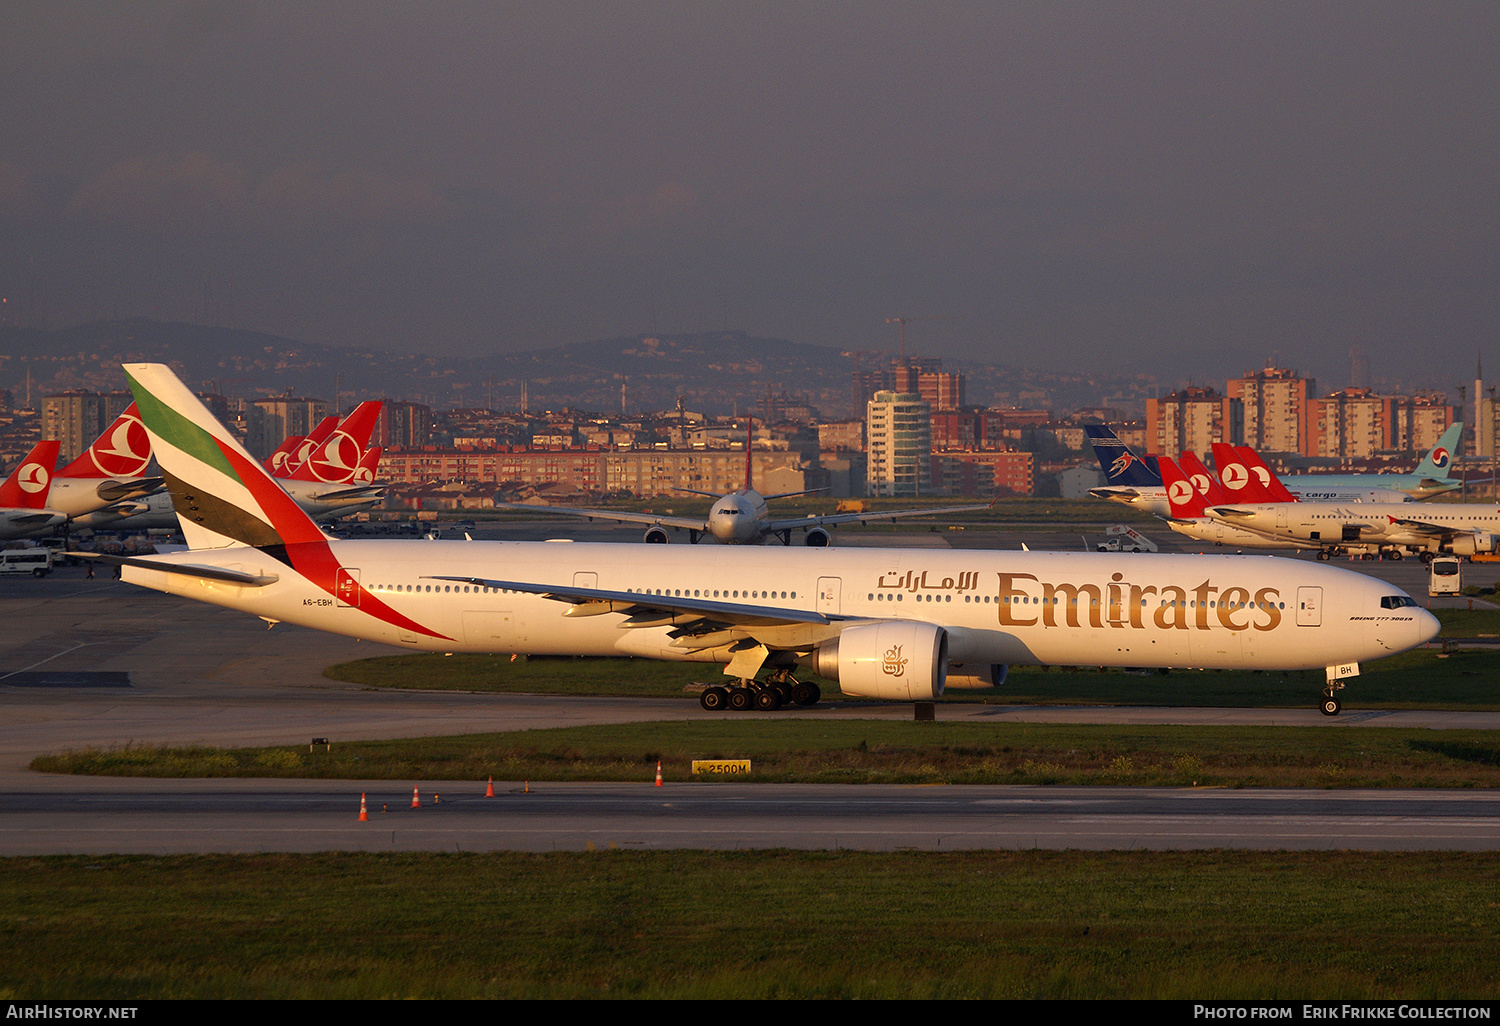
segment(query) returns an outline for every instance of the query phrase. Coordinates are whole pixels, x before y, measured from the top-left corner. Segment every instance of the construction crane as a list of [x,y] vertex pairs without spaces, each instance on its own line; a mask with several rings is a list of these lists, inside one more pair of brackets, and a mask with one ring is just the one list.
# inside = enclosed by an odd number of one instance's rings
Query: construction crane
[[900,323],[900,358],[903,366],[906,360],[906,340],[905,336],[906,326],[909,322],[938,321],[953,320],[958,318],[944,315],[930,317],[910,318],[898,316],[886,318],[886,323]]

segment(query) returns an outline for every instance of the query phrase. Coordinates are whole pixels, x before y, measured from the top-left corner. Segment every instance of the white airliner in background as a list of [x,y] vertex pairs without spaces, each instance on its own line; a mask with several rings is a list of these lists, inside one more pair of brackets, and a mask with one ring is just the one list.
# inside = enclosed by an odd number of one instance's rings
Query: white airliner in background
[[663,544],[670,542],[670,531],[687,530],[692,544],[707,536],[722,544],[763,544],[768,538],[779,537],[783,545],[790,545],[793,531],[805,531],[803,545],[810,547],[830,547],[834,538],[827,528],[842,524],[880,522],[898,519],[944,515],[989,509],[989,504],[881,512],[857,512],[775,519],[770,516],[767,501],[813,493],[802,491],[763,496],[751,486],[752,452],[747,438],[745,488],[725,495],[681,488],[675,490],[715,499],[706,519],[592,509],[496,502],[494,508],[544,513],[649,525],[643,537],[646,543]]
[[702,692],[705,709],[816,702],[817,688],[791,675],[798,665],[837,681],[845,696],[910,701],[936,698],[948,683],[999,683],[1009,663],[1120,666],[1286,669],[1327,668],[1324,712],[1339,711],[1338,691],[1362,662],[1409,649],[1437,635],[1438,622],[1399,589],[1368,576],[1326,566],[1256,556],[1140,555],[869,548],[820,550],[731,546],[644,548],[640,545],[453,541],[338,541],[322,532],[164,364],[131,364],[125,368],[178,508],[189,551],[148,557],[115,557],[126,581],[261,616],[414,650],[641,657],[721,665],[727,682]]

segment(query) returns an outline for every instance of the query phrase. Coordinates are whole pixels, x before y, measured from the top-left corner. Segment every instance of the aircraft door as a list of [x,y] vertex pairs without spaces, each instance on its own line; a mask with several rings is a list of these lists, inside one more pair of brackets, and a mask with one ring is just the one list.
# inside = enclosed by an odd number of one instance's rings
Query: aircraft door
[[335,590],[338,608],[358,608],[360,604],[359,569],[339,567],[335,575]]
[[823,577],[818,579],[818,585],[816,611],[823,614],[838,614],[841,610],[841,579],[836,577]]
[[1298,587],[1297,596],[1297,614],[1296,621],[1299,626],[1321,626],[1322,588],[1313,586]]

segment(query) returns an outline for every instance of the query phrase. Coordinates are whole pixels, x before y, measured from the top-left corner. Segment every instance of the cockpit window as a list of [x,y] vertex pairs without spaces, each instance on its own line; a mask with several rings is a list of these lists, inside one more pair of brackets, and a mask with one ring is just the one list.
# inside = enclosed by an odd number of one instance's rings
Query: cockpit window
[[1382,596],[1381,603],[1381,607],[1387,609],[1394,609],[1417,606],[1416,601],[1407,595]]

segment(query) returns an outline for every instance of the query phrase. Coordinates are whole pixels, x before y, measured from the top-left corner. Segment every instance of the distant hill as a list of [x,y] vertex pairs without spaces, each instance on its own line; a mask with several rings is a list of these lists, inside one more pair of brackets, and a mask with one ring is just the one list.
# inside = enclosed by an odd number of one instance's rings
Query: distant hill
[[[623,397],[627,412],[671,408],[681,396],[687,409],[721,415],[761,404],[769,390],[812,405],[831,418],[851,416],[853,358],[830,348],[725,331],[684,335],[636,336],[569,344],[550,349],[467,358],[333,347],[244,330],[135,319],[92,323],[53,331],[0,326],[0,388],[8,388],[23,403],[29,368],[33,398],[71,388],[110,390],[124,388],[121,362],[167,362],[195,389],[218,387],[226,394],[251,397],[286,393],[333,400],[336,390],[344,404],[370,396],[406,399],[441,407],[489,405],[501,409],[518,409],[525,393],[532,409],[569,407],[618,414]],[[970,403],[1054,408],[1064,412],[1120,392],[1149,394],[1137,379],[1096,380],[1083,375],[1036,375],[1021,369],[952,360],[944,368],[966,372]]]

